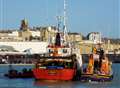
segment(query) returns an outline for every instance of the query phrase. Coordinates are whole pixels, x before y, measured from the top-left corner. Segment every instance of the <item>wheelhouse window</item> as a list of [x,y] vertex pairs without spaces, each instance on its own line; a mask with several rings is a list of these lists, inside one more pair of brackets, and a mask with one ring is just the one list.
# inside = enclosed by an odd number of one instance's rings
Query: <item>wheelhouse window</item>
[[67,49],[63,49],[63,53],[67,53]]
[[51,49],[48,50],[49,53],[53,53],[53,50]]

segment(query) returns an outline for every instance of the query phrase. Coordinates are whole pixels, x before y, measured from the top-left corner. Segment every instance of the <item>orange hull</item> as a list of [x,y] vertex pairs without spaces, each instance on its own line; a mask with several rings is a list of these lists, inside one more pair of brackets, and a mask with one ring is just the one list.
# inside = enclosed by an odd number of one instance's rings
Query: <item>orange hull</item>
[[35,78],[37,79],[46,80],[72,80],[75,74],[75,70],[73,69],[47,69],[35,68],[34,70],[33,68],[33,73]]

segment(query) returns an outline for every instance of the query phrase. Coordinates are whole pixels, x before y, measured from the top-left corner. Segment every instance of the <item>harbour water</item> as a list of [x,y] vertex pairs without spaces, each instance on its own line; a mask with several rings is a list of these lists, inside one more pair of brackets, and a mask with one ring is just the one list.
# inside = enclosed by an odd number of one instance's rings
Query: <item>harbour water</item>
[[[0,88],[119,88],[120,86],[120,64],[118,64],[114,63],[112,67],[113,67],[114,75],[114,77],[112,81],[110,82],[88,82],[88,83],[76,81],[56,81],[58,82],[54,81],[35,81],[35,79],[34,78],[20,79],[21,78],[17,79],[11,79],[4,77],[4,73],[6,73],[7,72],[9,68],[8,65],[0,65]],[[12,67],[20,70],[25,67],[28,68],[28,69],[34,67],[32,66],[27,66],[21,65],[23,66],[14,66]]]

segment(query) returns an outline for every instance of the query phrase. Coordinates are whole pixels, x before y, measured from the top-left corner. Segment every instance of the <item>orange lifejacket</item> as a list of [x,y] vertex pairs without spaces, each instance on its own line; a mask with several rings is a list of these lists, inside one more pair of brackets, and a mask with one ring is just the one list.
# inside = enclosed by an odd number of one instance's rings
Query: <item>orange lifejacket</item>
[[94,65],[94,61],[92,53],[89,58],[89,65],[93,65],[92,66]]
[[93,66],[92,65],[88,65],[86,72],[88,74],[93,74]]
[[107,59],[103,60],[102,59],[102,64],[100,69],[101,73],[106,74],[110,73],[109,72],[109,64],[107,63],[109,63]]
[[93,74],[93,70],[94,62],[93,55],[91,55],[90,54],[89,61],[86,73],[89,74]]

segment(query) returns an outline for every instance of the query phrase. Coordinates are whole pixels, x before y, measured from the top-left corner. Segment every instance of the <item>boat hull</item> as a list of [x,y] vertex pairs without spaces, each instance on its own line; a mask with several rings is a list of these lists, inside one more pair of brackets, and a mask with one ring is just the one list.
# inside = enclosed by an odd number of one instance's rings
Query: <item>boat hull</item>
[[81,81],[98,81],[98,82],[111,81],[113,79],[113,75],[107,75],[93,74],[82,74],[80,78]]
[[40,80],[72,80],[75,74],[75,70],[73,69],[44,69],[37,68],[33,69],[33,72],[35,79]]

